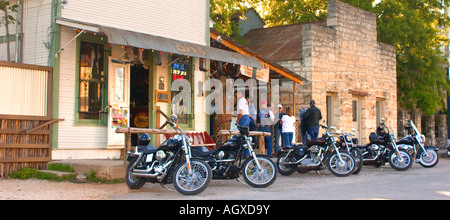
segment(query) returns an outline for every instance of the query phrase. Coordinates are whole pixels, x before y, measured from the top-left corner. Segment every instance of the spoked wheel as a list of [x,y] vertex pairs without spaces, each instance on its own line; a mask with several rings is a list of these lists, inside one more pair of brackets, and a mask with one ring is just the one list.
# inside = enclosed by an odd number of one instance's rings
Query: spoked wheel
[[268,186],[272,184],[276,180],[277,174],[277,170],[275,164],[269,157],[259,155],[257,159],[262,169],[259,169],[254,159],[253,158],[249,158],[244,162],[243,167],[243,177],[246,182],[253,187],[259,188],[263,188]]
[[212,172],[210,167],[205,161],[195,159],[191,159],[191,165],[192,175],[190,175],[188,171],[188,167],[186,162],[179,164],[177,168],[175,169],[173,177],[173,183],[176,190],[182,194],[187,195],[195,195],[200,193],[205,190],[210,181],[212,177]]
[[355,159],[349,153],[345,152],[340,152],[340,154],[341,160],[339,157],[337,153],[334,153],[329,159],[327,164],[328,166],[329,171],[336,176],[341,177],[345,177],[351,175],[355,168]]
[[277,167],[280,174],[288,176],[293,174],[295,171],[297,167],[297,165],[294,165],[288,164],[286,165],[281,163],[288,162],[294,162],[296,161],[294,157],[286,157],[288,153],[289,152],[283,152],[278,156],[277,161]]
[[132,175],[132,171],[135,169],[134,164],[138,158],[134,158],[129,164],[126,171],[126,182],[127,186],[131,189],[139,189],[145,184],[147,180],[143,177],[139,177],[135,176]]
[[398,156],[397,152],[393,151],[392,152],[389,156],[389,163],[391,167],[398,171],[405,171],[409,169],[412,165],[412,158],[410,154],[403,150],[399,150],[400,154],[400,158],[399,155]]
[[426,152],[422,152],[421,159],[419,163],[424,167],[427,168],[431,168],[437,165],[439,161],[439,158],[437,152],[433,150],[429,149],[430,150],[426,150]]

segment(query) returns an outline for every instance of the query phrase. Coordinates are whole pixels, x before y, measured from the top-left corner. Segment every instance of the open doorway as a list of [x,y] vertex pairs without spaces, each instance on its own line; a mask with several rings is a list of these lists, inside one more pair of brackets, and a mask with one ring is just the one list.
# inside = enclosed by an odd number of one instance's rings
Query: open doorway
[[[136,64],[131,66],[130,71],[130,126],[138,128],[149,128],[149,123],[150,119],[149,112],[149,69],[146,65]],[[137,145],[137,134],[132,134],[131,138],[131,142],[132,146]]]

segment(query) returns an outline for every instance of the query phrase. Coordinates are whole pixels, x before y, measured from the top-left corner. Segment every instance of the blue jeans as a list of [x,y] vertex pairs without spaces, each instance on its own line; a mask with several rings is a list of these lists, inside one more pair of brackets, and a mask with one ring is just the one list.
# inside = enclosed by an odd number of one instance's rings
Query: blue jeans
[[311,140],[313,140],[317,138],[319,133],[319,126],[311,126],[313,127],[309,127],[307,133],[311,136]]
[[284,143],[286,147],[292,147],[293,136],[293,132],[283,132],[282,135],[283,140],[284,138]]
[[[249,115],[243,115],[240,119],[238,123],[240,126],[247,127],[248,129],[250,122],[251,119],[250,119]],[[243,154],[244,157],[248,157],[249,155],[249,151],[246,149],[244,149]]]
[[250,122],[250,118],[249,115],[243,115],[240,119],[238,123],[241,126],[245,127],[249,127]]
[[[284,140],[281,136],[281,131],[283,130],[279,129],[275,129],[274,132],[274,140],[275,144],[274,145],[275,149],[275,153],[277,153],[279,149],[282,147],[284,147]],[[279,144],[280,136],[281,138],[281,147],[280,146]]]
[[[270,136],[265,136],[264,138],[265,146],[267,149],[267,154],[268,156],[272,156],[272,137]],[[271,128],[269,127],[259,127],[258,131],[267,132],[271,133]]]

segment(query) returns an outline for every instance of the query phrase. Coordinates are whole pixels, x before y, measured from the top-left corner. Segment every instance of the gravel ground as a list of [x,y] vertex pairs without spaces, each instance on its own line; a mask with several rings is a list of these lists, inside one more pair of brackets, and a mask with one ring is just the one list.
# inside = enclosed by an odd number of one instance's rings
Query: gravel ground
[[82,183],[84,184],[68,182],[56,182],[44,180],[30,179],[26,180],[6,179],[0,179],[0,200],[109,200],[111,194],[115,194],[128,193],[128,187],[124,184],[102,184]]
[[288,200],[307,199],[426,199],[437,199],[450,200],[450,159],[441,158],[439,164],[435,167],[428,170],[415,163],[410,170],[403,172],[394,171],[388,164],[380,169],[371,166],[364,166],[360,174],[342,178],[336,177],[326,170],[321,171],[322,176],[312,172],[304,174],[296,173],[290,176],[278,175],[277,179],[274,184],[267,188],[261,189],[244,185],[233,180],[213,180],[204,192],[195,196],[184,196],[174,190],[172,184],[167,186],[174,191],[169,191],[158,184],[147,183],[144,187],[138,190],[130,190],[125,183],[113,184],[59,182],[31,179],[27,180],[5,179],[0,179],[0,200],[194,200],[198,199],[209,200],[221,199],[226,200],[245,200],[249,199],[264,200],[284,199]]

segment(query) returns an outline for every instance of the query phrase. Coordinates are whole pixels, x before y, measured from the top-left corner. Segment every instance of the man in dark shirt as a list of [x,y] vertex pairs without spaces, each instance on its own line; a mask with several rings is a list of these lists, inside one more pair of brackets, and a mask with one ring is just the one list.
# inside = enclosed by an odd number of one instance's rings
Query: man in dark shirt
[[318,137],[320,121],[322,118],[321,111],[315,105],[315,101],[311,99],[310,104],[310,108],[303,114],[302,125],[302,129],[306,130],[308,135],[310,135],[312,141]]

